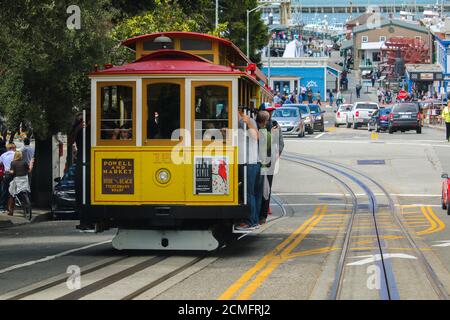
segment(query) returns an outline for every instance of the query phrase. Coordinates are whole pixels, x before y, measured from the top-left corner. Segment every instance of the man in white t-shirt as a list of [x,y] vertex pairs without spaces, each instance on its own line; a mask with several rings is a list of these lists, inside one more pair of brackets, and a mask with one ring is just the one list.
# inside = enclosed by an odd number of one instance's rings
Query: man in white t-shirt
[[236,226],[236,230],[246,230],[255,228],[259,223],[259,214],[260,206],[257,201],[255,192],[257,183],[260,178],[260,165],[258,162],[258,140],[259,136],[258,127],[255,120],[245,114],[243,108],[239,107],[239,121],[238,126],[240,130],[239,135],[239,165],[247,165],[247,202],[250,209],[250,214],[249,219]]
[[[11,174],[9,173],[16,149],[15,144],[8,144],[7,147],[7,152],[6,152],[0,156],[0,165],[4,165],[4,176],[2,182],[2,191],[0,205],[2,208],[2,210],[9,209],[11,205],[13,200],[9,193],[9,186],[13,178]],[[13,215],[12,210],[7,210],[8,215]]]

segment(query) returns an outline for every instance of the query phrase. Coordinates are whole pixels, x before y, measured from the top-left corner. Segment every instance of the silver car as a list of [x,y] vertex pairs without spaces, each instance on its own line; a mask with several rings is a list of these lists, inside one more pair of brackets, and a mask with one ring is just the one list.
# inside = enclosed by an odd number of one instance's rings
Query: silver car
[[299,110],[297,107],[283,107],[274,111],[273,116],[272,114],[272,119],[276,121],[280,127],[282,131],[283,135],[295,135],[299,137],[305,137],[305,125]]

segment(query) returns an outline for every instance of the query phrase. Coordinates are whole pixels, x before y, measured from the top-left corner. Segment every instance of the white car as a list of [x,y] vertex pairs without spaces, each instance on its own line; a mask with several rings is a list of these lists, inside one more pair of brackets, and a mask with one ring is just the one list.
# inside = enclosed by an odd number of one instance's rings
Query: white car
[[358,102],[354,103],[352,110],[347,118],[347,128],[353,127],[353,129],[357,129],[364,125],[368,125],[373,113],[379,109],[378,103],[374,102],[369,102]]
[[351,104],[341,104],[337,110],[335,110],[335,127],[339,127],[341,125],[346,125],[347,123],[347,118],[352,109],[353,105]]

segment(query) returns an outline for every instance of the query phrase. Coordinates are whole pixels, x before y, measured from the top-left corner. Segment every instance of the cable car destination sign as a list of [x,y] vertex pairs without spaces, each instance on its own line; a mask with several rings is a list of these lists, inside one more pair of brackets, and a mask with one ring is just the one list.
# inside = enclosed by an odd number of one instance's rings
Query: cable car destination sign
[[104,194],[125,195],[134,194],[134,159],[102,159],[102,193]]

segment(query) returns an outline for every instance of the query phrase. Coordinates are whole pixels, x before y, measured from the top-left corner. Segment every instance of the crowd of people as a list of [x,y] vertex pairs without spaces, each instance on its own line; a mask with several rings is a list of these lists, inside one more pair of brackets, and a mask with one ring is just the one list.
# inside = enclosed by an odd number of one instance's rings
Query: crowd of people
[[30,197],[31,189],[31,175],[34,163],[34,149],[30,144],[30,139],[26,137],[23,141],[24,147],[19,151],[13,142],[7,143],[5,138],[0,137],[0,170],[1,188],[0,209],[9,216],[12,216],[14,212],[15,202],[15,198],[17,197],[24,210],[25,216],[28,220],[32,220],[32,213]]
[[280,127],[276,121],[272,120],[272,114],[275,108],[271,106],[263,106],[258,112],[253,115],[245,113],[243,106],[239,108],[239,123],[240,141],[247,146],[239,149],[239,168],[241,180],[244,176],[244,166],[246,171],[247,194],[246,192],[247,203],[250,209],[250,214],[249,218],[235,226],[236,230],[253,230],[266,223],[268,215],[271,213],[270,206],[271,189],[276,166],[284,147],[284,142]]

